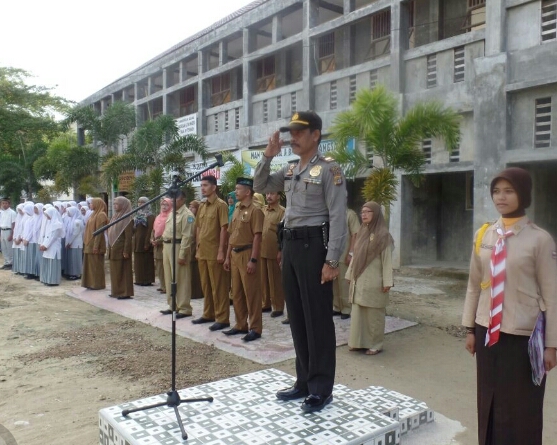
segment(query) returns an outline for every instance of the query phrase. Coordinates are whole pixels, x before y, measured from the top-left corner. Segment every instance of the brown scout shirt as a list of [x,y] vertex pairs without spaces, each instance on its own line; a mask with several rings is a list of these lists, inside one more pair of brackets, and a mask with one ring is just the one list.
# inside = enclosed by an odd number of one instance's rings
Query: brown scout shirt
[[263,208],[264,219],[262,235],[261,252],[260,256],[263,258],[272,259],[276,259],[278,252],[277,229],[278,223],[284,218],[285,208],[279,205],[272,207],[268,205]]
[[214,195],[200,205],[197,215],[196,222],[196,229],[199,229],[199,238],[197,241],[197,251],[198,259],[203,260],[216,260],[220,243],[220,232],[222,227],[228,225],[228,205],[221,199]]
[[252,202],[247,206],[241,203],[238,203],[234,212],[231,223],[228,230],[230,234],[229,243],[232,247],[242,247],[253,243],[254,235],[258,233],[262,233],[264,216],[262,211]]
[[[178,259],[182,259],[188,261],[192,261],[192,243],[194,238],[194,234],[193,227],[194,229],[195,217],[185,204],[176,211],[176,239],[181,239],[180,248],[178,256]],[[173,213],[171,212],[166,221],[164,231],[162,236],[164,240],[172,240],[173,226]]]

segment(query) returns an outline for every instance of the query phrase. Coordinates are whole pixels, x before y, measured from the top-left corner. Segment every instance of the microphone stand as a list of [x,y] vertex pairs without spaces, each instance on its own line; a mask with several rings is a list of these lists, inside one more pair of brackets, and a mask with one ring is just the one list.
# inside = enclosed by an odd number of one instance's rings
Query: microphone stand
[[187,440],[188,436],[184,428],[181,417],[178,410],[178,406],[182,403],[190,403],[204,401],[213,402],[213,397],[185,399],[181,399],[176,387],[176,292],[177,288],[176,279],[176,249],[175,245],[176,235],[176,202],[177,194],[184,185],[198,177],[205,172],[218,166],[222,167],[224,164],[221,153],[215,156],[217,161],[207,167],[203,170],[181,181],[177,175],[173,175],[172,184],[166,191],[116,220],[102,227],[92,234],[96,236],[102,233],[120,221],[134,214],[143,208],[167,195],[173,199],[173,212],[172,267],[171,297],[172,305],[172,340],[171,349],[172,353],[171,358],[171,390],[167,393],[167,401],[138,408],[122,410],[122,416],[126,417],[131,413],[146,410],[163,406],[167,406],[174,409],[183,440]]

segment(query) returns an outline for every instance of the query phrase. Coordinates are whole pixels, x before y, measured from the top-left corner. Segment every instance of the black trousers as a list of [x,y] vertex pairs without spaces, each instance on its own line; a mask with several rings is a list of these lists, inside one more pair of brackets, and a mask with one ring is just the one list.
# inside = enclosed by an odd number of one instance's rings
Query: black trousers
[[302,390],[306,389],[312,394],[326,397],[332,393],[334,382],[336,362],[336,343],[335,328],[332,315],[333,299],[332,281],[321,285],[321,273],[326,257],[326,250],[320,237],[306,239],[282,240],[282,276],[285,298],[296,355],[296,372],[297,376],[296,387]]

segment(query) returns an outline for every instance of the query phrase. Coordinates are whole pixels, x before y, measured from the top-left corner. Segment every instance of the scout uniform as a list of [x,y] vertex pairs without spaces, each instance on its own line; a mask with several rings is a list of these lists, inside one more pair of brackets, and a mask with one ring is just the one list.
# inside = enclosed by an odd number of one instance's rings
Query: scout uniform
[[[249,330],[261,335],[262,331],[262,298],[258,295],[259,283],[259,273],[248,274],[246,269],[248,262],[257,262],[257,258],[252,258],[252,248],[255,234],[262,233],[264,216],[262,212],[251,200],[247,205],[241,202],[237,204],[228,230],[230,235],[229,242],[231,249],[230,267],[232,278],[232,295],[236,321],[233,330],[245,332]],[[238,178],[237,183],[251,187],[252,183],[250,179],[244,178]]]
[[[176,212],[176,239],[173,240],[173,223],[174,213],[170,214],[166,222],[163,234],[163,263],[165,276],[168,306],[172,309],[171,283],[173,275],[172,263],[172,246],[174,246],[176,253],[176,311],[180,314],[187,316],[192,316],[192,307],[190,303],[191,297],[191,268],[192,244],[194,236],[193,230],[194,226],[195,218],[192,212],[183,204]],[[178,263],[178,259],[186,260],[186,264],[182,265]]]
[[[292,162],[274,174],[270,173],[271,159],[263,156],[256,168],[254,178],[254,189],[261,193],[279,190],[285,190],[287,204],[284,221],[285,225],[282,248],[282,270],[283,284],[292,334],[296,353],[296,368],[297,380],[294,387],[301,392],[329,399],[333,390],[336,361],[336,348],[335,329],[332,317],[333,295],[331,282],[321,283],[321,275],[324,264],[338,265],[346,240],[346,187],[342,171],[336,162],[317,153],[304,168],[300,169],[298,162]],[[321,118],[313,112],[300,112],[293,115],[289,127],[282,127],[281,131],[306,128],[322,130]]]
[[282,315],[284,308],[284,295],[282,283],[282,276],[280,267],[277,261],[278,250],[277,233],[277,226],[284,217],[285,209],[277,203],[275,206],[266,205],[263,210],[264,216],[264,221],[262,234],[261,255],[261,268],[263,308],[272,307],[271,316],[277,316]]
[[196,222],[196,229],[198,230],[197,253],[202,290],[204,297],[204,308],[202,318],[208,321],[214,320],[218,323],[229,324],[229,295],[230,279],[229,275],[217,261],[217,256],[220,243],[220,229],[228,225],[228,205],[214,194],[200,205]]

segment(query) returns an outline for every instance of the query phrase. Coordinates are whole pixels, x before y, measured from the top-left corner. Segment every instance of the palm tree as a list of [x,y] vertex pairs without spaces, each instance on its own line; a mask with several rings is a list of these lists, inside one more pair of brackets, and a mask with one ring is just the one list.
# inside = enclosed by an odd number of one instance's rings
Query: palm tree
[[[331,130],[333,138],[337,141],[337,147],[331,156],[343,167],[348,178],[353,178],[369,169],[369,154],[377,155],[382,161],[381,167],[374,167],[365,181],[362,194],[366,201],[373,200],[385,206],[387,219],[389,215],[391,203],[397,199],[396,192],[398,181],[394,172],[399,170],[410,175],[411,180],[417,186],[421,183],[425,159],[420,145],[424,139],[435,137],[443,140],[450,151],[458,147],[460,136],[459,122],[461,117],[455,111],[436,102],[427,102],[418,104],[406,112],[404,116],[400,116],[397,97],[383,86],[379,86],[372,90],[364,89],[359,91],[350,109],[338,114]],[[366,145],[368,157],[356,149],[351,151],[346,148],[352,137]]]

